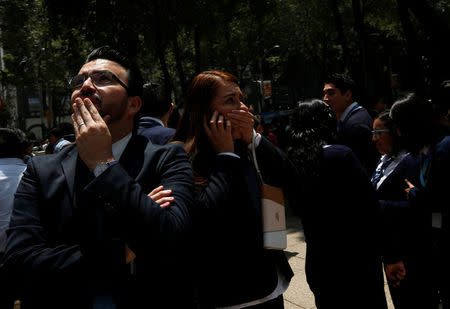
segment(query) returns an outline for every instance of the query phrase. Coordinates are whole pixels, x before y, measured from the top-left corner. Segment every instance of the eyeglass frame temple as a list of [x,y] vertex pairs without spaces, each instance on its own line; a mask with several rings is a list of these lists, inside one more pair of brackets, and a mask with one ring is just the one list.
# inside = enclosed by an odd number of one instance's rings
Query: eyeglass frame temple
[[[111,74],[112,78],[116,80],[121,86],[127,90],[127,92],[129,91],[129,87],[125,84],[113,73],[109,71],[100,71],[103,72],[108,72]],[[77,88],[73,87],[70,86],[73,80],[76,76],[83,75],[87,76],[87,77],[83,82],[83,83],[89,78],[91,77],[86,74],[78,74],[76,75],[70,79],[69,84],[69,89],[73,90],[72,91],[76,89]],[[96,73],[98,73],[97,71]]]
[[373,130],[371,131],[372,135],[373,135],[385,132],[386,133],[388,133],[392,131],[388,129],[380,129],[378,130]]

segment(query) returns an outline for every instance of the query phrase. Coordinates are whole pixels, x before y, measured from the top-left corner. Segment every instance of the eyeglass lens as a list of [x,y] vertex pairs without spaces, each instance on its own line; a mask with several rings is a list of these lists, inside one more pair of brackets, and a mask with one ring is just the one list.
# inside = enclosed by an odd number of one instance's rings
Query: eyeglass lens
[[105,71],[98,71],[100,72],[95,72],[89,75],[85,74],[76,75],[71,81],[70,84],[70,88],[75,89],[80,88],[83,84],[88,78],[91,78],[92,82],[97,86],[104,86],[109,85],[113,83],[113,75],[111,72]]

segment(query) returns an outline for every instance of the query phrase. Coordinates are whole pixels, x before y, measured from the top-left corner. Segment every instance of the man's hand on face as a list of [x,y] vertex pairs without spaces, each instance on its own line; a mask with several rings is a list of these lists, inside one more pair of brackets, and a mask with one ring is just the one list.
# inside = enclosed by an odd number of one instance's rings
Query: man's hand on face
[[248,146],[252,141],[254,121],[254,116],[249,110],[247,106],[241,102],[239,110],[234,110],[230,113],[227,114],[227,116],[230,120],[233,128],[233,139],[241,139]]
[[92,171],[97,164],[101,162],[108,162],[113,161],[111,135],[105,121],[108,121],[109,115],[105,116],[105,119],[102,119],[92,101],[88,98],[82,99],[77,97],[73,106],[74,113],[72,114],[72,118],[75,134],[78,152],[80,157],[87,166]]

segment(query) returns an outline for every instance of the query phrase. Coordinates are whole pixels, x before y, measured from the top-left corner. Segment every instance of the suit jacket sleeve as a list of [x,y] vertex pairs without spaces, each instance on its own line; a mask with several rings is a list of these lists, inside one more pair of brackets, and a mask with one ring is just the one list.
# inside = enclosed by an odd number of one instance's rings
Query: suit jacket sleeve
[[80,246],[79,241],[54,242],[50,235],[58,232],[43,228],[47,225],[42,215],[43,209],[52,206],[43,200],[40,191],[40,180],[32,159],[17,190],[3,267],[14,276],[18,275],[32,282],[39,282],[39,277],[44,275],[48,278],[54,276],[56,280],[62,279],[79,283],[81,278],[92,277],[91,272],[99,267],[104,271],[116,269],[118,264],[125,264],[123,243],[127,243],[137,255],[143,250],[149,251],[176,247],[181,241],[189,224],[188,208],[192,202],[193,190],[193,175],[184,150],[180,147],[167,147],[169,151],[161,151],[146,167],[144,178],[154,178],[151,184],[161,184],[166,188],[172,188],[175,200],[168,209],[163,209],[149,198],[146,191],[118,164],[110,168],[88,185],[85,189],[97,195],[103,203],[102,207],[107,217],[119,217],[122,221],[112,220],[117,223],[116,229],[119,233],[119,246],[109,246],[98,248],[88,248]]
[[79,245],[75,243],[60,243],[52,241],[48,236],[48,231],[44,230],[41,220],[41,208],[48,207],[42,200],[39,191],[40,184],[36,172],[35,161],[31,159],[19,185],[15,196],[13,213],[11,217],[10,228],[7,232],[8,238],[4,259],[2,266],[9,273],[13,274],[12,278],[17,277],[24,278],[24,282],[40,282],[39,277],[45,274],[49,280],[53,279],[58,280],[58,274],[65,274],[65,278],[69,280],[77,280],[85,275],[82,271],[86,270],[86,260],[83,259]]
[[[217,215],[221,210],[221,204],[226,205],[226,200],[232,185],[233,187],[246,186],[244,179],[245,175],[243,174],[244,164],[242,160],[231,156],[216,156],[215,167],[215,171],[210,176],[209,182],[207,187],[199,192],[195,208],[201,208],[201,211],[208,211]],[[282,151],[265,138],[262,137],[256,151],[257,160],[262,173],[265,183],[281,187],[291,193],[295,187],[295,182],[298,178],[295,172],[296,170],[292,163]],[[232,206],[227,205],[228,208]]]
[[200,221],[206,220],[210,221],[212,219],[206,219],[213,217],[220,217],[226,209],[233,206],[228,204],[228,200],[232,190],[231,185],[236,186],[243,182],[243,169],[241,159],[227,155],[217,155],[214,162],[215,166],[214,172],[210,175],[208,184],[204,187],[199,186],[194,208],[194,218],[205,218]]
[[[107,216],[116,218],[116,229],[122,232],[121,236],[137,255],[142,251],[176,249],[185,239],[190,221],[188,208],[192,206],[194,188],[193,173],[184,149],[178,145],[169,145],[159,149],[149,165],[155,168],[141,177],[142,181],[155,185],[145,190],[141,185],[128,175],[124,168],[119,163],[113,166],[103,173],[87,186],[86,190],[98,196],[104,202],[103,207]],[[153,188],[160,184],[166,189],[171,189],[174,200],[168,208],[163,209],[147,195]],[[149,181],[145,179],[149,177],[154,179]],[[168,149],[168,151],[161,151],[161,149]]]

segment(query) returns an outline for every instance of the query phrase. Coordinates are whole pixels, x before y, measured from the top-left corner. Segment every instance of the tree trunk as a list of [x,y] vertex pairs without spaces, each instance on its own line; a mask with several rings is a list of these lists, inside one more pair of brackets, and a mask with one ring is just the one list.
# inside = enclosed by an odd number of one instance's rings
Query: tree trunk
[[448,43],[446,38],[450,38],[450,24],[438,14],[434,10],[427,1],[421,0],[407,2],[409,7],[431,38],[431,42],[424,44],[425,48],[424,52],[428,57],[429,63],[422,63],[424,74],[423,79],[429,83],[427,91],[434,94],[433,88],[435,89],[439,87],[442,81],[449,78],[450,62],[448,55],[448,50],[446,46]]
[[184,71],[180,54],[180,49],[178,44],[177,35],[178,31],[177,30],[174,36],[172,44],[173,44],[174,53],[176,64],[176,66],[178,73],[180,81],[180,85],[182,90],[182,97],[184,98],[186,94],[187,89],[185,72]]
[[46,99],[48,111],[47,121],[50,128],[54,127],[56,124],[55,120],[55,116],[53,106],[53,94],[47,83],[46,88]]
[[343,52],[344,69],[349,69],[350,67],[350,61],[349,50],[348,45],[346,41],[343,28],[343,24],[341,16],[339,12],[337,0],[330,0],[329,2],[331,6],[338,36],[338,41],[341,46],[342,46]]
[[230,66],[231,70],[233,74],[239,73],[239,69],[238,68],[236,59],[235,50],[233,47],[233,44],[231,40],[231,28],[229,23],[228,23],[226,28],[228,29],[225,32],[225,40],[227,48],[229,52],[228,57],[228,62]]
[[439,37],[441,43],[446,44],[442,38],[448,38],[450,35],[450,25],[443,20],[434,10],[427,1],[421,0],[416,0],[414,1],[408,1],[408,5],[411,10],[429,34],[436,37]]
[[357,32],[360,60],[361,62],[359,66],[358,79],[359,83],[358,84],[358,88],[360,89],[360,93],[363,97],[367,84],[367,70],[365,42],[364,25],[362,13],[360,0],[352,0],[352,4],[355,22],[355,28]]
[[195,60],[195,64],[196,74],[200,73],[201,71],[202,66],[201,61],[200,39],[200,34],[199,27],[197,24],[194,29],[194,40]]
[[409,4],[409,0],[397,0],[398,10],[404,34],[406,39],[407,45],[407,52],[408,72],[405,76],[401,76],[401,78],[405,78],[406,84],[419,91],[423,90],[420,75],[420,51],[421,49],[414,29],[412,23],[410,19],[408,8]]
[[170,75],[165,55],[165,48],[163,44],[161,34],[163,30],[161,26],[161,16],[160,7],[158,1],[153,1],[154,14],[155,18],[155,43],[156,53],[159,59],[164,78],[165,93],[169,94],[173,91],[173,86]]

